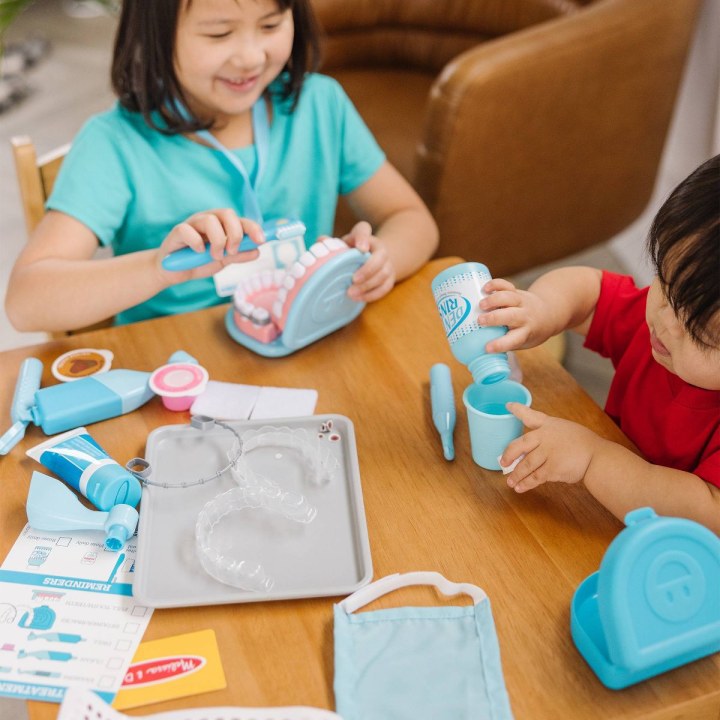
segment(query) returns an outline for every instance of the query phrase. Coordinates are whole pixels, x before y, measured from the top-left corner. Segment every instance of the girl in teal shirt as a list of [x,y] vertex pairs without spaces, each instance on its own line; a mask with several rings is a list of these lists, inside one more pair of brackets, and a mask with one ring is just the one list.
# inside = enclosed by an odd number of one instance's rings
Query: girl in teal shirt
[[[437,229],[427,209],[412,188],[389,163],[338,83],[315,73],[318,54],[317,28],[308,0],[124,0],[115,47],[111,79],[119,101],[114,108],[89,120],[75,139],[49,199],[47,213],[14,265],[6,300],[7,315],[18,330],[69,331],[116,315],[119,323],[203,308],[220,302],[210,277],[226,264],[254,259],[258,252],[237,252],[244,233],[258,243],[264,240],[257,220],[294,215],[306,222],[308,245],[332,230],[338,194],[346,195],[359,220],[342,239],[372,256],[355,274],[349,295],[359,301],[377,300],[425,263],[437,246]],[[160,264],[166,254],[187,246],[199,251],[209,242],[214,262],[193,270],[171,273]],[[98,243],[113,248],[113,258],[93,259]]]

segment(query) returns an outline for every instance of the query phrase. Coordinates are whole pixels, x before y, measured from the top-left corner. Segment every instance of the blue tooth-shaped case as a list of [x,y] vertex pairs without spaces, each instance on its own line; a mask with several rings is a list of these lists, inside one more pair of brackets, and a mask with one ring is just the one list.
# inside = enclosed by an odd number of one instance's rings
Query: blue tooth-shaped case
[[272,342],[264,343],[242,332],[234,322],[234,308],[230,307],[225,318],[226,330],[235,341],[258,354],[268,357],[282,357],[292,353],[352,322],[364,309],[365,303],[353,301],[346,295],[354,274],[370,256],[353,248],[332,258],[310,276],[299,291],[288,314],[283,332]]
[[577,648],[603,684],[612,689],[620,689],[680,666],[720,650],[720,539],[708,529],[690,520],[671,517],[658,517],[651,508],[641,508],[628,513],[625,520],[627,526],[608,547],[598,572],[587,577],[576,590],[571,605],[571,634]]

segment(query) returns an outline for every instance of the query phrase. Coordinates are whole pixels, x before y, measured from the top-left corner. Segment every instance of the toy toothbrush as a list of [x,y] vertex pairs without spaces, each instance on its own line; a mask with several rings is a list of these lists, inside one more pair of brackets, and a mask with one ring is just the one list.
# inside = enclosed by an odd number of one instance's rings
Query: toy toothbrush
[[[12,426],[0,439],[0,455],[7,454],[24,436],[28,424],[32,423],[41,427],[45,434],[51,435],[127,413],[142,406],[155,395],[148,383],[152,373],[123,369],[113,369],[101,374],[85,377],[71,382],[40,388],[43,366],[38,358],[27,358],[21,366],[11,407]],[[179,351],[171,355],[170,362],[196,362],[186,353]]]
[[[212,261],[213,259],[210,253],[210,248],[208,244],[202,252],[197,252],[191,248],[187,247],[169,254],[162,260],[162,268],[171,271],[179,271],[192,269],[199,267]],[[266,240],[282,240],[305,234],[305,224],[298,220],[283,218],[264,223],[262,227]],[[257,246],[248,235],[244,235],[238,248],[240,252],[255,250]]]

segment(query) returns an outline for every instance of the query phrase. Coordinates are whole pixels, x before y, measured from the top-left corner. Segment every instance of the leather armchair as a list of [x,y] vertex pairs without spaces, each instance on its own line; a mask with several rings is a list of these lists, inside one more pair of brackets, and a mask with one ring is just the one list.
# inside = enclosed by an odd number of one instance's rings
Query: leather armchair
[[[458,255],[486,263],[495,276],[504,276],[567,256],[616,235],[641,214],[650,198],[694,26],[699,0],[360,0],[313,0],[325,37],[323,71],[341,82],[394,165],[412,182],[440,225],[439,255]],[[337,218],[338,230],[347,230],[349,219],[342,208]]]

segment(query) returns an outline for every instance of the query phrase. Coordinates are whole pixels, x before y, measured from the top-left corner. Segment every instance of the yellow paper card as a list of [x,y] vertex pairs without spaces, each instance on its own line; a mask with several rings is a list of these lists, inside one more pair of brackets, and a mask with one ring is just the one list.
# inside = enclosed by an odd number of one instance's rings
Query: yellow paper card
[[226,683],[214,631],[210,629],[157,640],[140,643],[121,687],[112,704],[114,708],[120,710],[225,688]]

